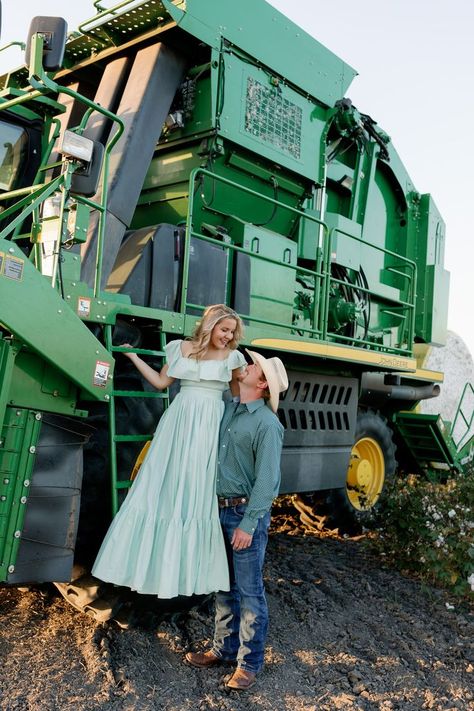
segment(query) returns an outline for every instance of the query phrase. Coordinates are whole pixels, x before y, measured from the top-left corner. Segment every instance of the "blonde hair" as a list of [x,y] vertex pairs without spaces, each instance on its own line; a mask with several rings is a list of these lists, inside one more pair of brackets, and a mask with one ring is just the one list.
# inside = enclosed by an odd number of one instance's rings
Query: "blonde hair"
[[210,344],[211,336],[213,329],[219,322],[227,318],[235,320],[236,324],[232,340],[228,342],[228,347],[232,350],[236,349],[239,342],[243,334],[243,325],[239,316],[234,310],[223,304],[215,304],[207,307],[204,311],[201,319],[197,324],[191,339],[193,343],[193,351],[188,356],[198,360],[202,358],[208,349]]

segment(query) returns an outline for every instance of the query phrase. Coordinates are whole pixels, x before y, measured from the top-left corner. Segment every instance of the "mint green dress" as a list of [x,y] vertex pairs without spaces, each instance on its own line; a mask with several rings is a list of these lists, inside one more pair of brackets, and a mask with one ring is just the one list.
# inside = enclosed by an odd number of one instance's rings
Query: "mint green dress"
[[170,598],[180,595],[204,594],[229,588],[228,566],[219,518],[215,487],[219,425],[224,409],[222,395],[232,377],[232,370],[245,364],[245,358],[237,351],[232,351],[227,359],[199,361],[182,356],[181,340],[169,342],[166,348],[168,375],[181,381],[180,391],[160,420],[149,450],[131,489],[109,529],[94,564],[92,574],[99,579],[130,588],[144,594],[154,594],[161,598]]

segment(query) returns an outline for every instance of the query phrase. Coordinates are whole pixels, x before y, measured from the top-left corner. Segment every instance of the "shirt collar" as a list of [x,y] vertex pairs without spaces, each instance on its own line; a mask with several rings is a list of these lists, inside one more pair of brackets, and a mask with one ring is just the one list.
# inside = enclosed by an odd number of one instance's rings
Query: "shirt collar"
[[245,403],[240,403],[242,406],[247,408],[248,412],[252,413],[259,409],[260,407],[265,406],[265,401],[263,398],[259,398],[259,399]]

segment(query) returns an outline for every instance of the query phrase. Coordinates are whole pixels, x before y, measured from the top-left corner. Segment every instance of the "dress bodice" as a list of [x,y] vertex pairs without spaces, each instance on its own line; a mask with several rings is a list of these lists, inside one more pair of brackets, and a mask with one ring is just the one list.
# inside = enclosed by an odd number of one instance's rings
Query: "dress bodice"
[[165,349],[168,367],[168,376],[181,380],[181,387],[195,386],[199,383],[200,387],[216,389],[221,392],[225,390],[232,377],[232,370],[244,366],[246,361],[243,355],[238,350],[233,350],[225,360],[198,360],[183,356],[181,348],[182,340],[174,340],[167,344]]

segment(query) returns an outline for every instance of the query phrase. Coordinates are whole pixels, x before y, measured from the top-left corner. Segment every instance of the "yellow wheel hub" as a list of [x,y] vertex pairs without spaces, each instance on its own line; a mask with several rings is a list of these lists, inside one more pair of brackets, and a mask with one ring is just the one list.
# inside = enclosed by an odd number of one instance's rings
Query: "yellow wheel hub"
[[347,495],[353,507],[358,510],[367,510],[373,507],[379,499],[385,481],[385,464],[383,452],[379,444],[374,438],[364,437],[357,441],[351,451],[351,457],[347,475]]
[[130,481],[134,481],[144,460],[150,446],[151,441],[147,441],[140,452],[135,463],[130,476]]

